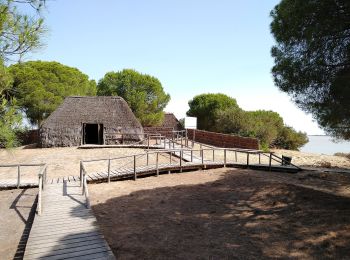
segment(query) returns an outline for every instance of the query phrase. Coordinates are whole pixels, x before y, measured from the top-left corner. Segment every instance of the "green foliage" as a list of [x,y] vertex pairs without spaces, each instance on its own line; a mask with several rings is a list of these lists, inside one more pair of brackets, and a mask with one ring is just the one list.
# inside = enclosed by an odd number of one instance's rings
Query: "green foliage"
[[9,68],[14,80],[12,90],[12,95],[17,98],[20,106],[25,112],[31,123],[40,126],[41,122],[46,118],[61,104],[65,97],[70,96],[94,96],[96,93],[96,84],[94,80],[89,80],[88,76],[84,74],[77,69],[63,65],[57,62],[31,61],[14,65]]
[[[11,0],[0,0],[0,59],[7,61],[10,59],[20,59],[24,54],[41,46],[40,38],[44,32],[43,21],[42,17],[40,16],[40,12],[46,0],[23,0],[19,1]],[[19,12],[17,6],[19,5],[32,7],[33,11],[31,17],[30,15]]]
[[291,150],[296,150],[304,145],[309,141],[307,136],[306,133],[300,132],[296,132],[293,128],[288,126],[284,126],[280,131],[276,139],[273,143],[272,145],[276,147],[278,147]]
[[283,119],[281,117],[277,112],[261,110],[255,111],[244,111],[237,105],[236,100],[225,95],[221,94],[203,94],[193,98],[190,102],[190,110],[186,114],[193,116],[197,116],[197,122],[201,122],[202,125],[198,124],[200,129],[219,132],[229,134],[234,134],[242,136],[258,138],[260,142],[260,148],[266,151],[271,147],[275,147],[287,149],[297,149],[305,144],[308,140],[305,133],[297,132],[292,128],[284,125]]
[[21,126],[22,117],[18,111],[15,100],[13,100],[10,102],[5,99],[6,98],[1,98],[0,109],[0,148],[9,148],[17,146],[19,143],[16,135],[16,131],[20,130]]
[[271,31],[277,43],[272,49],[272,55],[275,61],[272,71],[276,85],[283,91],[289,94],[299,107],[312,114],[322,128],[329,134],[339,138],[350,139],[350,27],[349,23],[350,5],[349,0],[324,0],[320,1],[308,0],[283,0],[270,12],[273,19],[271,26]]
[[219,93],[215,94],[208,93],[210,94],[204,94],[198,95],[188,102],[190,108],[187,112],[187,115],[190,116],[197,117],[197,125],[198,129],[210,131],[217,131],[215,121],[219,112],[228,109],[237,109],[238,107],[236,100],[224,94]]
[[0,147],[10,148],[16,146],[18,142],[16,135],[16,131],[20,129],[21,121],[21,116],[16,105],[16,100],[13,99],[7,100],[6,95],[11,86],[12,82],[12,78],[7,69],[0,60]]
[[115,95],[123,97],[129,105],[132,110],[143,126],[154,126],[162,123],[164,116],[163,110],[170,100],[170,95],[165,93],[159,80],[152,76],[140,73],[131,69],[125,69],[118,72],[112,72],[106,73],[104,77],[98,82],[97,89],[97,94],[101,96],[105,95],[106,96]]

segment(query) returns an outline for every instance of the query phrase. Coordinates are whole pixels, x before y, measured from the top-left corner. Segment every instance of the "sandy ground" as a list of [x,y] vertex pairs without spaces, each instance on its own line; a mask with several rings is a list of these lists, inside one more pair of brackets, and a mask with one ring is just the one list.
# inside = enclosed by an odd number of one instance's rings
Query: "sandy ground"
[[350,251],[350,192],[349,188],[350,176],[345,174],[308,173],[290,174],[228,169],[210,170],[144,178],[137,181],[127,181],[89,185],[92,208],[107,240],[118,259],[290,259],[349,259]]
[[4,190],[0,191],[0,259],[13,259],[16,255],[20,260],[23,253],[23,242],[28,234],[28,224],[33,220],[29,217],[31,210],[35,210],[33,206],[37,193],[37,189],[16,189],[12,190]]
[[303,166],[318,167],[328,168],[332,167],[341,168],[346,168],[350,169],[350,160],[344,157],[338,156],[329,155],[313,153],[308,153],[296,151],[286,150],[271,150],[274,151],[277,155],[281,155],[292,156],[292,162],[296,164],[297,165]]
[[[27,149],[22,147],[9,150],[0,149],[0,164],[33,163],[48,163],[48,178],[79,175],[79,164],[80,160],[84,160],[104,158],[112,158],[143,153],[144,149],[122,148],[77,149],[77,147],[59,148],[49,148],[43,149],[37,148]],[[293,156],[292,162],[300,166],[327,167],[350,168],[350,160],[342,157],[303,153],[295,151],[281,150],[275,150],[276,154],[281,155]],[[23,167],[21,170],[22,182],[37,182],[37,174],[39,171],[39,167]],[[108,161],[85,163],[88,172],[96,172],[107,171]],[[0,168],[0,181],[6,179],[13,179],[14,183],[17,176],[17,168]],[[224,151],[215,151],[214,156],[212,150],[208,149],[203,152],[205,160],[213,161],[213,155],[215,161],[224,161]],[[132,158],[125,158],[117,160],[113,160],[111,164],[112,169],[123,167],[133,167],[133,163]],[[247,155],[243,153],[237,153],[237,161],[245,164],[247,160]],[[233,152],[227,152],[226,156],[228,162],[236,160],[236,154]],[[137,157],[137,166],[146,165],[146,156]],[[258,163],[259,159],[258,155],[250,155],[249,159],[250,163]],[[159,156],[159,163],[169,163],[169,156]],[[155,153],[149,157],[149,164],[155,164],[156,158]],[[267,156],[260,156],[261,163],[268,164],[269,160]],[[200,151],[198,150],[193,152],[193,156],[200,156]],[[173,157],[171,163],[179,163],[179,160]],[[200,149],[197,145],[194,149]],[[277,162],[272,163],[277,165]]]

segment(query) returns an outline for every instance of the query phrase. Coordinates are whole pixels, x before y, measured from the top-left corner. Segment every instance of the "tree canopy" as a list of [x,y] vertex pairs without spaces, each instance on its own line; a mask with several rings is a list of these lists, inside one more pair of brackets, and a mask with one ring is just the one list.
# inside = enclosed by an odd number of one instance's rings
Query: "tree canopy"
[[186,114],[190,116],[197,116],[198,129],[230,134],[234,134],[249,137],[254,137],[260,140],[261,148],[266,149],[270,147],[275,147],[289,149],[297,149],[307,143],[308,139],[305,133],[295,131],[293,128],[285,125],[281,116],[277,112],[263,110],[253,111],[245,111],[239,107],[235,99],[223,94],[201,94],[193,98],[189,103],[191,108]]
[[[44,32],[43,20],[41,16],[41,10],[46,0],[23,0],[19,1],[11,0],[0,0],[0,147],[12,147],[18,144],[16,132],[20,130],[22,118],[17,106],[16,99],[11,95],[12,77],[4,63],[13,60],[19,60],[27,53],[41,46],[41,37]],[[29,9],[20,9],[19,6],[29,6],[33,8]],[[23,11],[33,11],[30,16]]]
[[51,114],[62,102],[65,97],[70,96],[92,96],[96,94],[96,85],[95,81],[91,80],[87,76],[77,69],[63,65],[57,62],[33,61],[29,61],[27,62],[13,65],[8,68],[13,77],[13,85],[11,91],[12,95],[18,100],[18,105],[23,109],[31,123],[40,126],[41,122]]
[[215,94],[210,93],[206,94],[201,94],[196,96],[188,102],[189,106],[189,110],[187,111],[187,115],[190,116],[197,117],[197,127],[200,129],[210,131],[217,131],[216,127],[215,120],[218,113],[223,110],[229,109],[233,110],[239,108],[235,99],[228,96],[224,94],[219,93]]
[[312,114],[319,124],[327,133],[339,138],[350,139],[350,19],[350,2],[346,0],[283,0],[270,12],[273,19],[271,26],[271,31],[277,43],[272,49],[272,55],[275,61],[272,71],[276,85],[283,91],[289,94],[299,107]]
[[[45,0],[23,0],[19,1],[11,0],[0,0],[0,58],[6,61],[11,59],[14,60],[22,59],[23,55],[41,46],[41,37],[45,30],[42,17],[41,16],[41,10],[45,4]],[[19,11],[18,5],[26,5],[32,7],[32,12],[27,12],[31,14],[28,14]]]
[[163,110],[170,100],[170,95],[164,92],[161,82],[156,78],[147,74],[143,74],[131,69],[125,69],[118,72],[109,72],[98,82],[97,89],[97,94],[106,96],[115,95],[123,97],[129,105],[132,110],[143,126],[152,126],[161,124],[163,120],[164,116]]

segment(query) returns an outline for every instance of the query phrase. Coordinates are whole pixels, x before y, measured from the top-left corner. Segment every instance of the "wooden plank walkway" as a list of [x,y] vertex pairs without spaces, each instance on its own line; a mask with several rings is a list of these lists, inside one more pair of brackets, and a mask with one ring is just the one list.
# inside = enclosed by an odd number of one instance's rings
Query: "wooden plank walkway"
[[74,182],[64,181],[63,183],[47,184],[43,193],[42,202],[43,202],[42,215],[35,217],[25,251],[24,259],[115,259],[114,255],[99,230],[95,218],[92,213],[91,209],[86,209],[86,203],[85,196],[81,195],[83,189],[79,186],[79,182]]

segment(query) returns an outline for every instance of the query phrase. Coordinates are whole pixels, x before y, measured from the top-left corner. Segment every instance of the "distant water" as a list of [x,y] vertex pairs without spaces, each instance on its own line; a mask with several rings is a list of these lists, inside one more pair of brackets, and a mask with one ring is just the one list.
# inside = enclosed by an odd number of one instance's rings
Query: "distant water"
[[337,152],[350,153],[350,142],[348,141],[334,142],[332,138],[330,136],[310,135],[309,137],[308,135],[309,141],[309,142],[303,146],[299,151],[306,152],[323,154],[332,155]]

